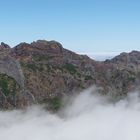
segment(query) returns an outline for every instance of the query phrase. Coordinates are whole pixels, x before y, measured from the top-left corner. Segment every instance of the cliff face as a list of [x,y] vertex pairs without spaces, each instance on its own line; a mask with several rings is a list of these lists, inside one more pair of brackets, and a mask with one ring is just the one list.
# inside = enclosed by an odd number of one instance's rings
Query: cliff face
[[123,53],[119,56],[116,57],[111,60],[107,60],[104,62],[98,62],[91,59],[87,56],[83,55],[79,55],[75,53],[63,48],[61,44],[55,41],[39,40],[30,44],[22,43],[13,48],[11,48],[7,45],[3,43],[0,46],[0,108],[5,109],[20,108],[25,107],[34,103],[43,103],[47,104],[50,108],[54,109],[58,109],[60,105],[60,99],[65,95],[70,95],[89,87],[95,85],[101,87],[101,93],[106,94],[110,94],[115,97],[117,96],[126,95],[130,91],[139,88],[140,78],[140,52],[134,51],[130,53]]

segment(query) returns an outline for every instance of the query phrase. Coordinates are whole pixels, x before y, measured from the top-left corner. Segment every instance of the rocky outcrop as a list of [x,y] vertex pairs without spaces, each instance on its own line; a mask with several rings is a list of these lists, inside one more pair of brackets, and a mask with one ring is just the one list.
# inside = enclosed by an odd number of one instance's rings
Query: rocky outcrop
[[4,109],[7,108],[21,108],[25,107],[34,103],[44,103],[48,105],[51,109],[58,109],[61,103],[60,102],[61,98],[66,95],[70,96],[76,92],[80,92],[80,91],[93,85],[100,87],[100,92],[103,94],[109,94],[115,97],[120,97],[126,95],[130,91],[135,89],[139,89],[140,79],[140,52],[136,51],[132,51],[131,53],[123,53],[116,57],[111,60],[107,60],[103,62],[99,62],[91,59],[85,55],[79,55],[75,53],[64,48],[59,42],[53,41],[38,40],[30,44],[26,43],[21,43],[15,47],[11,48],[7,45],[1,42],[0,49],[0,100],[0,108]]

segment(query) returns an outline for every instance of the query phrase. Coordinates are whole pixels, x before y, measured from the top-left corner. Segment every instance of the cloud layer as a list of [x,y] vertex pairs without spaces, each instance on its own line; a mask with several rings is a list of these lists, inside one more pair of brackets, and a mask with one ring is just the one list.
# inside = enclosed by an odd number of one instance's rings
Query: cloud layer
[[77,96],[73,97],[66,103],[65,108],[61,110],[58,114],[52,114],[48,112],[41,107],[36,106],[28,108],[27,110],[16,110],[12,111],[0,112],[0,139],[3,140],[63,140],[140,140],[140,132],[139,134],[140,126],[140,101],[137,93],[130,93],[128,97],[115,103],[111,103],[108,98],[101,97],[93,92],[92,93],[90,89],[85,91],[81,94]]

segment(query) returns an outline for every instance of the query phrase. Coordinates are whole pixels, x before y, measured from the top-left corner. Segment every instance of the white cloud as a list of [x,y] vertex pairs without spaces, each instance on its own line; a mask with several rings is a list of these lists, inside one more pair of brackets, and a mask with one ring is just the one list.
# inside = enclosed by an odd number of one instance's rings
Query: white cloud
[[37,107],[37,106],[29,108],[26,110],[20,110],[0,112],[0,139],[3,140],[63,140],[140,140],[140,134],[139,132],[140,128],[140,104],[138,94],[132,93],[125,99],[118,102],[114,103],[109,102],[107,97],[100,97],[98,94],[97,95],[95,89],[93,93],[91,89],[85,91],[81,94],[77,96],[71,98],[71,100],[67,103],[66,107],[57,114],[51,114],[43,109],[42,107]]

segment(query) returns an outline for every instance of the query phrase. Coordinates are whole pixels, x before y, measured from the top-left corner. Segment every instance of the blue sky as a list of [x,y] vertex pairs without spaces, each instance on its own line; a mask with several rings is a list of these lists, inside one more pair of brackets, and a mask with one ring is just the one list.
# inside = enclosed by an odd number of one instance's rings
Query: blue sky
[[80,53],[108,52],[118,52],[136,50],[140,50],[140,0],[1,0],[0,3],[1,6],[0,11],[0,41],[6,42],[12,46],[16,45],[20,42],[31,42],[38,39],[56,40],[62,43],[64,47]]

